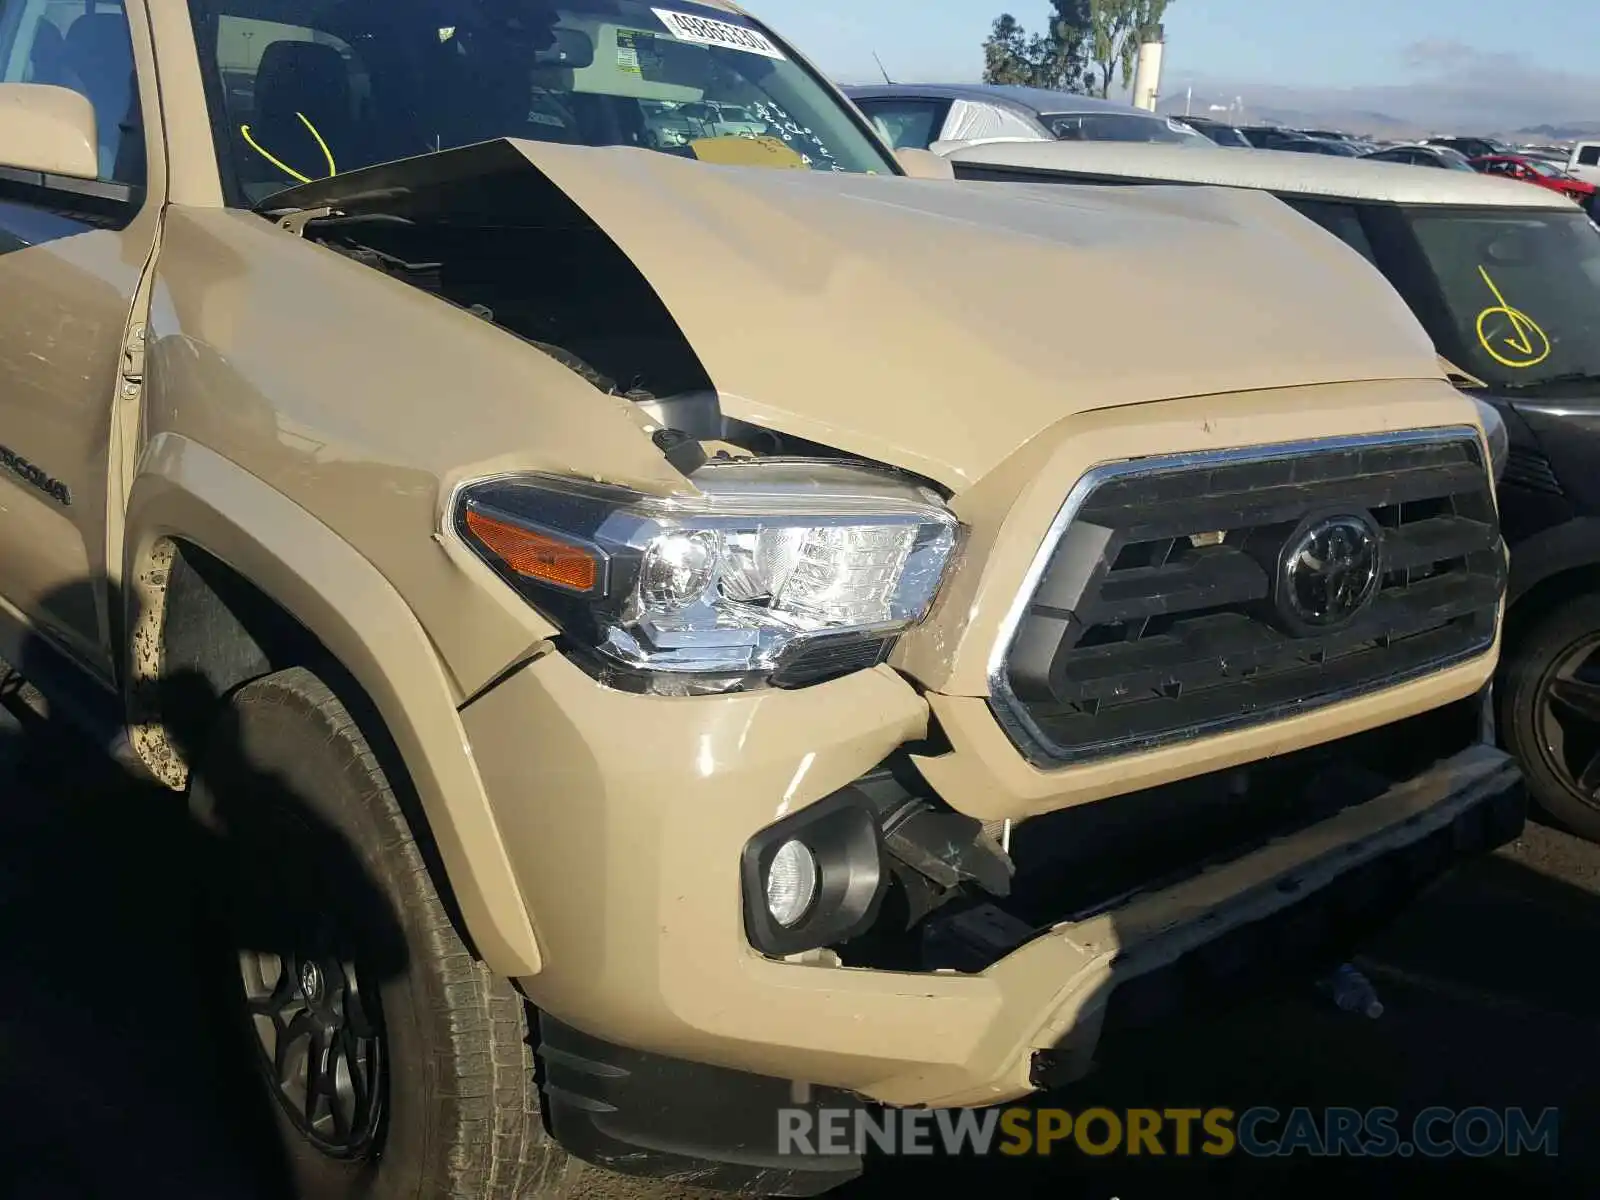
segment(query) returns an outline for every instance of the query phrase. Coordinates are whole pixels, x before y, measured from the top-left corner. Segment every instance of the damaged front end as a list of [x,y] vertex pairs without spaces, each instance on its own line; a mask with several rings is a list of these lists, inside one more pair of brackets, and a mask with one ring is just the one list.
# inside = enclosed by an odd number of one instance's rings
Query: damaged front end
[[[946,806],[903,752],[834,796],[764,831],[747,854],[747,919],[756,947],[772,955],[821,954],[844,966],[921,973],[981,974],[1048,932],[1105,918],[1250,855],[1301,839],[1310,831],[1441,773],[1447,764],[1482,747],[1484,696],[1474,696],[1391,725],[1256,763],[1120,796],[1115,801],[1071,807],[1022,822],[981,821]],[[1236,954],[1242,938],[1187,965],[1186,1004],[1235,991],[1249,977],[1311,968],[1337,960],[1458,857],[1499,846],[1520,830],[1523,799],[1513,787],[1473,815],[1476,825],[1419,841],[1386,867],[1382,886],[1299,907],[1294,921],[1262,931],[1251,954]],[[821,891],[805,924],[774,937],[758,884],[775,848],[797,839],[815,848]],[[845,840],[813,836],[812,822],[837,823],[839,806],[854,809],[877,829],[878,860],[865,865],[859,843],[844,855]],[[845,877],[873,881],[871,896],[849,895]],[[937,745],[909,749],[938,753]]]
[[301,237],[484,319],[551,357],[602,393],[633,402],[659,426],[655,441],[675,467],[690,475],[708,458],[788,456],[848,459],[840,450],[724,414],[714,381],[665,303],[628,254],[566,194],[546,180],[510,142],[500,141],[376,168],[278,193],[262,202],[257,210]]
[[[952,512],[1044,433],[1074,416],[1188,396],[1255,396],[1277,389],[1432,379],[1432,349],[1377,308],[1299,309],[1317,289],[1285,285],[1272,230],[1231,219],[1219,200],[1202,225],[1149,199],[1079,200],[962,187],[917,189],[901,181],[743,175],[641,152],[488,143],[310,184],[268,200],[262,211],[302,237],[483,319],[648,417],[656,444],[697,493],[665,498],[587,478],[532,473],[467,481],[454,495],[448,529],[556,626],[561,654],[612,690],[671,696],[809,687],[889,662],[897,638],[927,618],[967,532]],[[940,767],[974,761],[970,744],[954,750],[937,724],[854,783],[778,816],[745,844],[740,865],[744,939],[766,958],[915,974],[988,975],[1069,930],[1183,890],[1210,871],[1286,845],[1315,846],[1319,828],[1377,804],[1392,810],[1480,740],[1478,703],[1470,698],[1301,749],[1249,761],[1087,804],[1064,783],[1020,823],[1026,804],[985,804],[940,783]],[[1172,325],[1175,342],[1154,376],[1080,349],[1134,336],[1083,311],[1078,338],[1062,339],[1060,314],[1039,302],[1073,266],[1115,263],[1115,274],[1177,272],[1157,293],[1205,319]],[[1130,572],[1147,612],[1085,648],[1102,656],[1188,652],[1177,619],[1260,626],[1254,596],[1219,614],[1215,595],[1165,594],[1169,579],[1245,553],[1220,531],[1250,524],[1248,510],[1198,531],[1192,560],[1104,564]],[[1329,957],[1397,903],[1386,890],[1380,903],[1355,902],[1244,964],[1254,970]],[[948,687],[948,661],[972,636],[954,621],[924,639],[937,669],[902,670],[923,693],[981,702],[973,683]],[[1088,717],[1178,698],[1128,681],[1108,678]],[[1419,835],[1395,850],[1400,891],[1429,877],[1438,844]],[[1217,328],[1269,313],[1272,352],[1242,357]],[[1334,506],[1376,469],[1351,449],[1324,480]],[[1485,823],[1461,845],[1498,845],[1521,815],[1476,797]],[[1452,413],[1443,382],[1406,413],[1438,426]],[[1227,288],[1216,283],[1242,246],[1262,272]],[[1363,684],[1396,682],[1385,632]],[[980,306],[952,299],[979,274],[986,254],[995,262]],[[1260,517],[1275,550],[1306,514]],[[661,188],[662,217],[652,220],[649,197],[620,195],[628,183]],[[1246,403],[1215,401],[1241,431],[1259,414]],[[1205,669],[1233,686],[1226,662],[1197,637]],[[1306,277],[1344,283],[1353,265],[1340,258]],[[1329,415],[1339,397],[1315,397],[1323,427],[1370,418]],[[1269,410],[1280,430],[1305,412],[1290,399]],[[871,314],[893,313],[895,338],[872,339]],[[1211,438],[1215,411],[1187,421],[1185,436]],[[1252,560],[1226,578],[1267,586]],[[1205,727],[1177,723],[1172,745],[1198,740]],[[1461,523],[1413,504],[1415,522]],[[1006,498],[989,498],[991,527],[1008,516]],[[1310,908],[1253,899],[1262,914]],[[720,768],[706,750],[694,786]],[[1432,578],[1422,561],[1398,589]],[[1197,954],[1219,979],[1235,969]]]
[[714,381],[671,312],[628,254],[510,143],[496,142],[371,170],[283,193],[264,204],[263,213],[304,238],[491,323],[565,367],[597,392],[637,407],[658,450],[693,485],[694,493],[667,498],[589,478],[534,473],[469,480],[451,498],[447,529],[561,630],[560,645],[569,658],[611,688],[662,695],[699,695],[767,686],[805,687],[883,662],[899,634],[925,616],[959,541],[960,526],[945,507],[948,492],[916,474],[726,414]]

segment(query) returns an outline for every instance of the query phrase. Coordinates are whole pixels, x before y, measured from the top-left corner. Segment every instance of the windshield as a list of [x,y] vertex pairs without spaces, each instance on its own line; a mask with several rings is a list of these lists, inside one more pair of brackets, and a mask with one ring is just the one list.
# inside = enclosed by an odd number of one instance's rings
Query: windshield
[[1414,209],[1405,216],[1440,291],[1455,339],[1466,359],[1460,365],[1496,387],[1520,387],[1540,384],[1564,376],[1600,374],[1600,232],[1582,212],[1507,210],[1460,212]]
[[214,134],[236,204],[252,204],[288,186],[384,162],[505,137],[594,146],[636,146],[713,162],[861,173],[896,173],[897,168],[849,107],[754,20],[689,1],[659,8],[640,0],[190,0],[210,96]]
[[1074,113],[1042,114],[1039,119],[1057,140],[1076,141],[1102,141],[1170,144],[1211,147],[1214,143],[1186,126],[1165,118],[1128,113],[1111,112],[1107,113]]

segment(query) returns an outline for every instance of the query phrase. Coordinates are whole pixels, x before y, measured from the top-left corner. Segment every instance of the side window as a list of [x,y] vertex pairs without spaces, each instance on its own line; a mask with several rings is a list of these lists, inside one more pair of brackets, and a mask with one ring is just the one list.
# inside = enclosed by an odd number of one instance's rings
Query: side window
[[1315,222],[1363,255],[1368,261],[1376,265],[1376,258],[1357,210],[1353,205],[1288,197],[1282,197],[1292,208]]
[[96,117],[100,179],[139,187],[145,183],[144,137],[128,18],[120,0],[0,0],[0,82],[49,84],[74,89],[90,101]]
[[215,22],[215,57],[225,95],[222,102],[238,178],[251,201],[289,186],[328,177],[375,160],[361,133],[370,98],[371,80],[350,47],[338,38],[318,30],[276,22],[219,14]]
[[1600,144],[1590,144],[1580,148],[1578,160],[1579,165],[1590,166],[1600,165]]
[[870,99],[857,102],[878,130],[894,149],[927,149],[932,143],[941,140],[949,102],[933,100]]
[[951,140],[971,140],[1000,137],[1042,138],[1046,136],[1041,126],[1007,107],[982,101],[961,99],[952,103],[945,121],[944,137]]

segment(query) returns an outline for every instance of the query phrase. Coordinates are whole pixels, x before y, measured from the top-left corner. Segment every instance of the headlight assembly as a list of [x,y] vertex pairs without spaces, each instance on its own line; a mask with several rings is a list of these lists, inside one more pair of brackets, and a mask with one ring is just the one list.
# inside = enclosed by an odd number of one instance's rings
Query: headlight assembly
[[640,689],[673,694],[722,690],[766,681],[787,687],[879,662],[896,635],[923,619],[934,600],[957,542],[959,526],[934,493],[890,473],[854,465],[796,458],[710,462],[693,476],[700,496],[669,499],[553,476],[515,476],[473,484],[461,492],[456,515],[458,532],[500,575],[561,624],[565,639],[610,676],[630,676]]

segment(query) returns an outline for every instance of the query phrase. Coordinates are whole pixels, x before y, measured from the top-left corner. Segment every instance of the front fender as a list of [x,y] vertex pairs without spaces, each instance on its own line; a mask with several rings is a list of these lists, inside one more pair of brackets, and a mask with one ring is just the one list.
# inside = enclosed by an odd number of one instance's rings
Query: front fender
[[1512,551],[1507,605],[1513,605],[1544,581],[1569,570],[1600,564],[1600,518],[1580,517],[1542,531],[1515,546]]
[[[489,967],[503,976],[530,976],[540,971],[541,959],[536,936],[462,726],[445,669],[414,614],[373,565],[316,518],[242,468],[195,441],[166,432],[153,438],[142,458],[129,498],[127,579],[146,581],[172,538],[194,543],[238,572],[290,614],[338,659],[370,697],[400,752],[429,823],[472,942]],[[138,627],[140,613],[131,613],[128,627]]]

